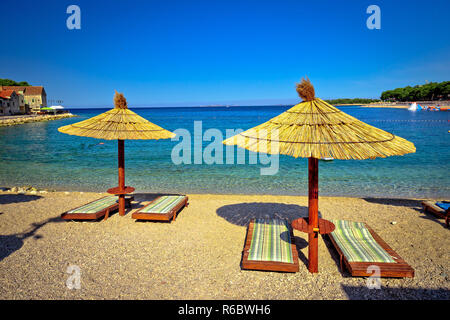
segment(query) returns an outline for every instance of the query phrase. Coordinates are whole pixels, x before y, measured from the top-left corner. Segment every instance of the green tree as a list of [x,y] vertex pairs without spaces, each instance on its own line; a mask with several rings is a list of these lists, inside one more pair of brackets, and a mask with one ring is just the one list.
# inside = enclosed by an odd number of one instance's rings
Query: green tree
[[5,79],[0,79],[0,85],[7,86],[30,86],[30,84],[28,84],[28,82],[23,81],[19,82],[13,81],[15,80]]
[[357,98],[352,99],[346,98],[340,98],[342,99],[338,99],[324,100],[327,102],[331,104],[337,105],[348,104],[367,104],[373,102],[377,102],[381,100],[377,99],[373,99]]
[[440,83],[435,82],[431,82],[423,85],[417,85],[413,87],[408,86],[403,88],[398,88],[391,90],[387,90],[383,92],[380,97],[382,100],[393,101],[422,101],[429,100],[450,99],[450,81],[445,81]]

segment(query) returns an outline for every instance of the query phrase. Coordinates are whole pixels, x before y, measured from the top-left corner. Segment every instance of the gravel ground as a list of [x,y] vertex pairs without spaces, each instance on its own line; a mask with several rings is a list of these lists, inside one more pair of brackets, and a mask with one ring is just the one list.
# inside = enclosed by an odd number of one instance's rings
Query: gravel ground
[[[250,218],[277,215],[292,219],[307,215],[307,198],[287,196],[207,195],[189,195],[190,205],[182,211],[174,223],[136,222],[130,214],[156,196],[151,194],[136,194],[132,209],[124,217],[114,214],[106,221],[90,222],[63,221],[59,217],[61,213],[104,195],[96,193],[65,192],[51,192],[44,194],[20,194],[0,192],[0,299],[446,299],[450,298],[449,230],[445,228],[442,220],[423,213],[420,208],[420,200],[343,198],[321,197],[319,201],[320,215],[328,219],[347,219],[366,222],[415,269],[415,279],[381,279],[381,290],[367,289],[367,279],[350,277],[347,272],[341,272],[336,254],[327,238],[319,237],[319,274],[310,274],[307,269],[307,235],[294,231],[300,261],[300,272],[293,274],[242,270],[240,266],[247,225]],[[67,271],[70,266],[77,266],[81,273],[81,289],[67,289],[66,282],[71,275]]]

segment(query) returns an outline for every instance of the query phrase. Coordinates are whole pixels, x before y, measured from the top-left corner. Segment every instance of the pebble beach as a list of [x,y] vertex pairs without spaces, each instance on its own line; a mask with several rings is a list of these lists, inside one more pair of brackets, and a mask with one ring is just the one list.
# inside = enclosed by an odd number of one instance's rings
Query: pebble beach
[[[295,242],[299,255],[300,270],[296,273],[284,273],[241,270],[241,259],[248,223],[251,218],[279,216],[291,220],[307,215],[308,198],[300,196],[189,194],[189,206],[183,209],[174,223],[136,221],[130,217],[133,212],[155,198],[156,194],[135,194],[135,201],[124,217],[114,212],[107,221],[85,222],[65,221],[60,218],[61,213],[106,195],[102,193],[25,191],[20,193],[0,190],[0,299],[245,299],[442,299],[449,300],[450,293],[449,229],[444,227],[444,221],[421,211],[420,199],[319,197],[319,216],[328,219],[344,219],[366,222],[399,254],[415,269],[415,277],[402,279],[381,279],[381,289],[368,289],[367,278],[356,278],[339,269],[338,256],[327,237],[319,237],[319,274],[309,274],[307,267],[308,246],[307,235],[294,229]],[[71,266],[79,267],[81,279],[80,289],[69,289],[66,284]]]

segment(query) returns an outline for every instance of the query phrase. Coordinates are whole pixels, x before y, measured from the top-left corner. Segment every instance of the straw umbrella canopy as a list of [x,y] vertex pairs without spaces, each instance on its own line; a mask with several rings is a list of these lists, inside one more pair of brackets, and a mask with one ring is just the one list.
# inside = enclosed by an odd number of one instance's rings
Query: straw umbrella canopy
[[124,140],[153,139],[166,139],[174,137],[175,134],[162,128],[157,125],[150,122],[128,109],[126,100],[123,94],[116,92],[114,98],[115,108],[89,119],[69,125],[58,128],[58,131],[67,134],[109,140],[118,140],[118,169],[119,176],[118,187],[109,189],[108,192],[119,196],[119,214],[124,216],[125,210],[125,194],[133,192],[134,188],[125,186],[124,151]]
[[416,150],[414,144],[402,138],[385,131],[369,125],[347,114],[315,96],[314,88],[308,79],[303,79],[297,86],[297,92],[303,101],[281,114],[262,124],[227,139],[223,143],[227,145],[235,145],[254,152],[263,152],[271,154],[282,154],[297,157],[308,158],[309,168],[309,211],[308,225],[309,241],[309,272],[318,272],[318,235],[319,231],[318,204],[318,159],[327,158],[341,159],[345,160],[352,159],[363,160],[412,153]]

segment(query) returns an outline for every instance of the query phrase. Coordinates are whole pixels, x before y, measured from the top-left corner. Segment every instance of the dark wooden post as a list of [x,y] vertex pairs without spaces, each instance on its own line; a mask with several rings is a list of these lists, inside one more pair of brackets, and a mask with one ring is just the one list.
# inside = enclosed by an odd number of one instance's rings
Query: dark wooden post
[[308,235],[309,247],[308,251],[309,271],[312,273],[318,273],[318,234],[319,236],[318,227],[318,159],[310,157],[308,161],[309,171],[308,182],[309,180],[309,200],[308,204],[309,210],[309,216],[308,223],[313,231],[310,231]]
[[[118,173],[119,179],[118,184],[120,193],[121,192],[123,192],[125,188],[125,175],[124,144],[124,140],[118,140]],[[125,215],[125,195],[122,193],[123,194],[119,194],[119,215],[121,216]]]

